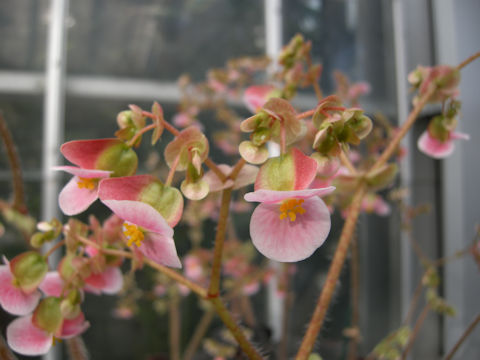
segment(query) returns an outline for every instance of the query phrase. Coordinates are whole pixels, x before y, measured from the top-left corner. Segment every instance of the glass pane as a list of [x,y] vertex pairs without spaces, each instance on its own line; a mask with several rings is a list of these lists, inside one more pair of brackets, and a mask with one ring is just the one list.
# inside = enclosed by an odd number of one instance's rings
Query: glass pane
[[121,76],[168,80],[176,80],[178,76],[187,71],[194,77],[203,76],[206,69],[223,65],[228,58],[243,55],[257,55],[263,53],[263,2],[255,0],[244,1],[224,0],[193,1],[189,0],[174,1],[134,0],[109,0],[101,1],[87,0],[72,2],[70,11],[74,24],[68,34],[68,72],[72,74],[99,74],[103,76]]
[[10,69],[11,70],[44,70],[45,56],[46,33],[48,18],[48,0],[2,0],[0,3],[0,34],[2,41],[2,45],[0,48],[0,70]]

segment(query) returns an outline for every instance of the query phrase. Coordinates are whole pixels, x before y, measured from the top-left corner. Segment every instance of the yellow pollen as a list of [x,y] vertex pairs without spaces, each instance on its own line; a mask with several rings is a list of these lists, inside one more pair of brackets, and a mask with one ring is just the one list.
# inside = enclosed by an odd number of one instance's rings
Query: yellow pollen
[[144,234],[136,225],[132,224],[124,223],[123,226],[124,226],[124,230],[123,232],[125,236],[126,236],[128,240],[127,244],[128,246],[132,246],[134,242],[139,248],[141,246],[142,242],[144,239]]
[[288,199],[284,201],[283,201],[279,208],[280,212],[279,218],[282,220],[288,217],[288,219],[292,222],[296,220],[297,216],[297,214],[303,214],[307,211],[300,205],[305,201],[302,199]]
[[77,186],[80,188],[85,188],[89,190],[91,190],[95,189],[96,183],[96,179],[94,178],[83,178],[81,176],[77,182]]

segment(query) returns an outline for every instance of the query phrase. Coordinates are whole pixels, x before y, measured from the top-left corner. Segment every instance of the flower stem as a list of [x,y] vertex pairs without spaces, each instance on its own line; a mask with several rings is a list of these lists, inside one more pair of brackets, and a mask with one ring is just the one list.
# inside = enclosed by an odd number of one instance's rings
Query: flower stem
[[348,211],[348,215],[343,227],[334,257],[331,263],[323,289],[318,300],[315,310],[296,356],[296,360],[305,360],[309,357],[318,334],[320,330],[333,295],[337,282],[339,276],[348,252],[350,241],[354,232],[360,209],[362,199],[366,192],[366,185],[362,182],[357,189],[354,195]]
[[298,119],[302,119],[307,118],[311,116],[315,113],[316,109],[311,109],[313,110],[309,110],[296,115],[297,120]]
[[[206,298],[207,293],[204,288],[192,282],[186,278],[176,271],[162,265],[158,264],[145,257],[144,262],[151,267],[161,272],[169,277],[174,280],[184,285],[194,292],[202,298]],[[77,236],[76,239],[84,244],[93,246],[104,254],[123,257],[131,259],[135,257],[133,253],[121,250],[109,249],[102,248],[97,244],[81,236]]]
[[65,245],[66,241],[64,240],[57,242],[54,246],[50,248],[46,254],[44,256],[45,259],[49,259],[47,258],[55,251],[64,245]]
[[249,359],[254,360],[256,359],[261,360],[262,357],[248,340],[245,336],[241,329],[237,324],[225,306],[220,297],[213,297],[209,299],[213,305],[217,313],[223,322],[230,331],[243,351],[247,355]]
[[422,311],[417,320],[414,327],[413,331],[403,352],[401,358],[402,360],[406,359],[407,356],[412,347],[415,340],[429,312],[430,308],[431,307],[427,304]]
[[200,321],[197,325],[194,331],[193,335],[188,344],[183,357],[183,360],[191,360],[193,357],[204,336],[208,329],[214,317],[215,313],[214,309],[211,309],[205,312]]
[[349,171],[352,175],[353,175],[357,174],[357,171],[353,164],[352,164],[350,160],[343,149],[342,149],[340,153],[340,159],[342,163]]
[[477,315],[477,316],[468,327],[453,347],[445,357],[444,360],[448,360],[452,359],[453,356],[461,345],[469,335],[480,322],[480,314]]
[[468,58],[462,62],[457,66],[457,69],[460,70],[470,63],[474,61],[475,60],[480,57],[480,51],[479,51]]
[[132,147],[138,139],[141,136],[148,131],[156,128],[156,124],[151,124],[147,126],[138,131],[127,143],[127,146]]
[[173,180],[173,179],[175,172],[180,160],[180,157],[181,153],[179,153],[175,159],[169,171],[167,178],[165,182],[165,186],[170,186]]
[[208,158],[204,161],[206,166],[210,168],[210,170],[212,170],[222,182],[225,182],[227,179],[227,177],[210,158]]
[[436,87],[433,86],[423,95],[410,113],[407,119],[391,141],[387,147],[369,171],[373,171],[378,169],[385,164],[397,149],[400,142],[413,125],[421,111],[427,103],[432,95],[436,91]]
[[[168,131],[175,136],[178,136],[180,132],[179,130],[178,130],[172,125],[165,120],[163,119],[161,119],[164,127]],[[142,111],[142,115],[146,116],[152,119],[155,119],[155,115],[153,113],[146,111]],[[155,127],[155,124],[152,125]]]
[[24,186],[21,169],[19,156],[16,149],[13,139],[9,130],[5,119],[2,113],[0,111],[0,135],[2,138],[6,148],[7,154],[12,172],[12,180],[14,196],[13,201],[13,208],[21,213],[26,214],[28,211],[25,203]]
[[77,336],[66,340],[67,349],[69,357],[70,360],[89,360],[88,351],[83,340],[81,336]]
[[351,243],[351,281],[351,296],[352,310],[351,329],[355,330],[353,335],[349,344],[348,356],[347,359],[351,360],[355,360],[357,357],[357,349],[359,341],[359,332],[358,334],[359,326],[359,263],[358,240],[356,236],[354,236]]
[[180,360],[180,327],[181,321],[179,309],[179,302],[178,295],[175,291],[169,299],[169,347],[170,359],[175,360]]
[[215,244],[213,258],[212,270],[210,280],[210,284],[208,292],[208,297],[217,297],[219,292],[220,284],[221,269],[223,249],[228,219],[232,188],[228,188],[223,190],[218,223],[216,235],[215,240]]

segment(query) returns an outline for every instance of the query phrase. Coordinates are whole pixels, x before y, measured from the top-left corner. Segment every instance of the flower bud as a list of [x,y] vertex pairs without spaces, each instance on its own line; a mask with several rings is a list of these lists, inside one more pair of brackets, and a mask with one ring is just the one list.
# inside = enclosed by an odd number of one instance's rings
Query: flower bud
[[390,163],[385,165],[378,169],[366,175],[366,181],[369,186],[370,190],[379,190],[384,188],[391,184],[395,178],[398,172],[398,165],[394,163]]
[[34,251],[30,251],[21,254],[15,257],[10,263],[10,269],[15,278],[16,281],[19,286],[24,292],[29,293],[34,291],[42,281],[48,270],[48,265],[44,257],[40,254]]
[[448,140],[450,135],[449,136],[450,132],[446,127],[446,120],[445,116],[441,115],[438,115],[433,118],[430,122],[428,128],[429,135],[441,142],[444,142]]
[[340,161],[335,157],[324,156],[319,153],[315,152],[310,156],[315,160],[316,160],[318,165],[317,172],[321,177],[330,177],[334,175],[338,170],[340,166]]
[[188,199],[193,200],[200,200],[204,198],[208,195],[209,191],[209,184],[205,180],[200,178],[193,182],[186,179],[182,182],[180,187],[182,192]]
[[61,312],[60,303],[60,298],[54,297],[48,297],[43,299],[34,311],[32,319],[33,324],[51,334],[56,334],[61,328],[63,321],[63,317]]
[[100,170],[106,170],[114,172],[110,175],[113,177],[127,176],[132,175],[136,172],[138,161],[135,151],[122,142],[118,142],[113,144],[105,149],[99,156],[96,162],[96,168]]
[[255,190],[262,189],[281,191],[286,191],[304,189],[308,187],[315,177],[317,168],[317,164],[315,160],[305,155],[299,150],[292,148],[289,152],[280,156],[268,159],[260,169],[255,184]]
[[269,153],[267,148],[265,144],[261,145],[262,146],[257,146],[250,141],[242,141],[239,146],[239,152],[243,159],[252,164],[261,164],[265,162],[269,157]]

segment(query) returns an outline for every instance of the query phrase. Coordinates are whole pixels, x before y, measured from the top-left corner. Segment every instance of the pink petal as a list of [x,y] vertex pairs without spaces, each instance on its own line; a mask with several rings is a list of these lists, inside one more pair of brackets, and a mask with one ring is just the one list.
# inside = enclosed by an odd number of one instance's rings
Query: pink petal
[[468,140],[470,139],[470,135],[465,133],[457,132],[453,132],[450,134],[450,138],[454,140]]
[[40,290],[46,295],[49,296],[60,297],[64,284],[64,282],[60,275],[57,271],[49,271],[42,282],[39,286]]
[[255,166],[247,164],[245,164],[240,171],[236,179],[234,184],[233,189],[238,189],[243,187],[254,183],[259,171],[259,168]]
[[175,245],[174,240],[170,237],[155,233],[151,232],[145,234],[145,237],[139,249],[146,257],[154,261],[159,264],[171,267],[178,268],[182,267],[179,257],[178,257]]
[[148,175],[138,175],[134,176],[120,177],[102,180],[99,186],[99,196],[101,200],[138,200],[141,192],[143,191],[146,186],[156,181],[155,177]]
[[123,200],[102,200],[102,202],[114,212],[118,216],[124,220],[148,230],[162,235],[166,237],[173,237],[173,230],[167,223],[160,213],[148,204],[137,201]]
[[97,274],[93,274],[85,279],[86,287],[85,285],[85,290],[98,294],[101,292],[108,294],[116,294],[122,289],[123,285],[123,277],[121,272],[118,267],[107,267],[105,271],[101,273]]
[[84,314],[81,312],[78,316],[72,319],[64,319],[62,326],[61,333],[58,338],[66,339],[74,337],[82,333],[90,326],[89,322],[85,320]]
[[97,192],[99,187],[97,187],[92,190],[85,188],[79,188],[78,185],[79,178],[75,176],[67,183],[60,193],[59,198],[59,205],[63,213],[69,216],[75,215],[80,213],[86,210],[98,197]]
[[282,220],[279,217],[280,213],[278,204],[260,204],[253,213],[250,224],[250,233],[254,246],[265,256],[276,261],[289,262],[293,262],[302,260],[310,256],[317,248],[323,244],[330,230],[330,214],[327,207],[321,199],[314,197],[305,200],[302,206],[306,211],[304,214],[297,214],[296,221],[291,221],[287,218]]
[[316,175],[318,164],[315,160],[310,157],[303,154],[302,152],[293,147],[292,152],[295,169],[295,182],[294,189],[297,190],[306,189],[314,179]]
[[63,144],[60,149],[65,158],[74,164],[85,169],[95,169],[96,162],[99,156],[109,147],[116,144],[121,143],[121,141],[112,137],[111,139],[78,140],[68,142]]
[[29,294],[24,293],[21,289],[13,285],[13,276],[11,273],[8,265],[0,265],[0,304],[3,309],[8,312],[15,315],[25,315],[33,311],[37,305],[41,296],[40,292],[36,290]]
[[434,138],[430,135],[428,131],[425,131],[419,138],[417,143],[419,150],[428,155],[436,159],[445,158],[452,154],[454,149],[454,145],[452,139],[442,142]]
[[301,190],[285,191],[281,191],[267,190],[263,189],[252,192],[245,194],[244,199],[250,202],[273,203],[277,203],[286,199],[293,198],[303,199],[307,199],[316,196],[324,196],[329,194],[335,190],[335,186],[330,186],[325,188],[309,189]]
[[97,170],[93,170],[85,169],[73,166],[56,166],[52,168],[53,170],[64,171],[75,176],[81,177],[84,178],[108,178],[112,172],[112,171]]
[[48,352],[52,345],[53,335],[35,326],[31,321],[32,315],[22,317],[18,318],[8,325],[6,334],[9,347],[14,351],[23,355],[42,355]]

